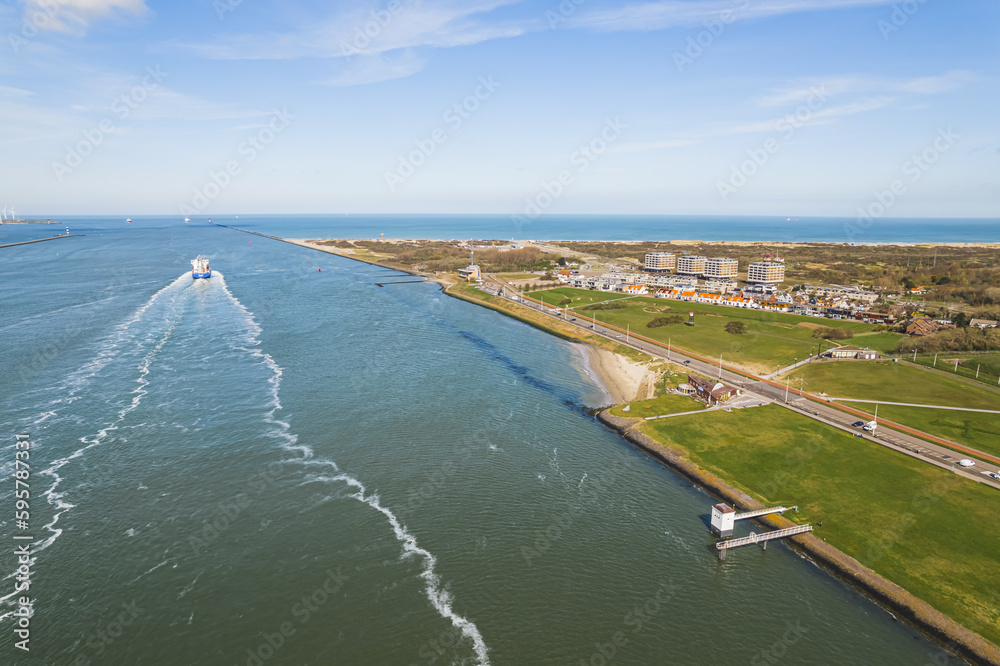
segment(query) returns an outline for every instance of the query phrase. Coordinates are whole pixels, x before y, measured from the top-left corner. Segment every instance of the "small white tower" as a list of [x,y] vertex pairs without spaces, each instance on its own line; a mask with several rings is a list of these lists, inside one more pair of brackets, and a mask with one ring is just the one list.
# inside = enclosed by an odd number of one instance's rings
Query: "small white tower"
[[721,537],[728,537],[732,535],[734,526],[736,512],[734,508],[724,503],[720,503],[712,506],[711,517],[711,528],[714,533]]

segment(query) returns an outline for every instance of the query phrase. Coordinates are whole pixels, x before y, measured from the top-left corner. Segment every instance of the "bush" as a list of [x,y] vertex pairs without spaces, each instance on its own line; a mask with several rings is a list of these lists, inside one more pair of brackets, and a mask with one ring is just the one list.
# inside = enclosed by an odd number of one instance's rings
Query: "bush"
[[818,339],[837,340],[841,340],[848,339],[853,337],[853,332],[849,330],[845,329],[829,327],[819,327],[813,333],[813,337]]
[[667,317],[659,317],[654,319],[647,323],[647,327],[653,328],[678,324],[683,323],[684,319],[682,316],[674,314]]
[[582,308],[585,310],[604,310],[627,309],[629,304],[616,301],[595,304]]
[[561,307],[569,306],[572,302],[571,298],[567,298],[560,301],[558,305]]
[[746,333],[746,324],[743,322],[735,321],[731,321],[726,324],[725,329],[726,332],[732,334],[742,334]]

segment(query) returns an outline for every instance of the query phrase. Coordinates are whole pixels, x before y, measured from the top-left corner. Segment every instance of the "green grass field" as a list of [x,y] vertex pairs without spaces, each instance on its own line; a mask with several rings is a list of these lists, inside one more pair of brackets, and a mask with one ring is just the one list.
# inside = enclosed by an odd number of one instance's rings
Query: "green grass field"
[[628,403],[629,412],[622,411],[626,405],[618,405],[612,408],[612,414],[619,417],[641,418],[694,411],[706,408],[705,403],[687,396],[668,394],[648,400],[641,400]]
[[628,298],[626,294],[602,292],[563,287],[530,292],[531,297],[544,301],[547,305],[556,306],[562,301],[568,298],[572,301],[567,307],[577,307],[619,299]]
[[688,451],[693,462],[729,480],[766,504],[799,505],[799,514],[785,514],[797,522],[814,524],[816,535],[995,643],[1000,640],[1000,534],[995,527],[1000,505],[1000,492],[774,406],[757,408],[681,416],[644,423],[642,431],[674,448]]
[[[936,355],[936,366],[935,364],[935,354],[917,355],[915,362],[912,356],[903,356],[907,360],[926,367],[932,367],[991,386],[997,386],[1000,381],[1000,352],[982,353],[954,352],[942,352]],[[956,368],[955,359],[960,360]],[[977,367],[979,371],[977,378]]]
[[[979,450],[1000,457],[1000,414],[994,414],[886,405],[879,405],[879,417],[907,425],[911,427],[973,447]],[[849,403],[852,407],[872,413],[874,409],[874,403]]]
[[[569,297],[578,317],[588,318],[595,316],[601,322],[608,323],[664,343],[668,342],[681,348],[710,357],[717,357],[721,352],[725,363],[738,364],[761,373],[770,372],[817,353],[820,341],[812,337],[816,327],[834,327],[852,331],[856,337],[844,342],[885,351],[894,347],[900,336],[895,334],[874,333],[875,326],[858,322],[848,322],[793,315],[644,297],[629,298],[629,308],[618,310],[587,310],[580,306],[625,297],[624,295],[564,287],[531,294],[536,298],[544,296],[546,303],[554,304]],[[671,314],[680,314],[686,319],[689,311],[695,311],[695,327],[682,324],[649,329],[646,324],[654,318]],[[725,333],[725,325],[731,321],[741,321],[747,325],[747,333],[740,335]],[[835,345],[824,341],[823,348],[827,349]]]
[[797,369],[791,375],[793,382],[800,378],[806,391],[821,392],[836,397],[935,405],[941,405],[1000,410],[1000,393],[988,388],[902,363],[894,363],[890,361],[844,361],[812,363]]

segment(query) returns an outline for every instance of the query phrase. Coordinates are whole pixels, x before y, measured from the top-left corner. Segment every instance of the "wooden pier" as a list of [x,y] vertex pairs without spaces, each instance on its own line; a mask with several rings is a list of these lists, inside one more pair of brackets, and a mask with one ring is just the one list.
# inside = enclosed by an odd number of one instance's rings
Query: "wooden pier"
[[762,544],[762,548],[766,550],[766,545],[768,541],[784,538],[813,531],[811,524],[807,524],[760,534],[752,533],[746,537],[719,541],[716,546],[719,553],[718,557],[720,561],[725,561],[726,552],[730,549],[750,545]]

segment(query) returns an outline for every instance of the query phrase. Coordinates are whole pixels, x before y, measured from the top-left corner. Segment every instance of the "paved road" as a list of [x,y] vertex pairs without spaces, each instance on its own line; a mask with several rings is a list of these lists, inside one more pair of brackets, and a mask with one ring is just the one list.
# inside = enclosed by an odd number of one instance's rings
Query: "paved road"
[[[964,449],[970,453],[964,454],[943,445],[929,442],[915,435],[886,427],[880,422],[876,438],[852,425],[859,420],[867,420],[862,412],[853,409],[853,414],[823,403],[819,399],[807,400],[799,391],[745,375],[737,370],[686,351],[680,352],[675,348],[665,349],[662,345],[630,335],[628,346],[657,357],[672,361],[691,371],[740,388],[746,394],[767,402],[773,402],[808,417],[853,434],[862,433],[862,438],[918,459],[953,471],[972,480],[1000,489],[1000,482],[987,476],[989,472],[1000,473],[1000,459],[955,443],[955,448]],[[589,332],[595,333],[620,344],[626,344],[623,330],[599,322],[595,330],[589,320],[571,313],[565,314],[527,298],[519,303]],[[975,468],[962,468],[957,465],[959,459],[977,457]],[[502,281],[488,277],[495,289],[502,289],[514,294]],[[516,300],[503,295],[508,300]]]
[[948,406],[895,402],[877,401],[869,399],[856,399],[837,397],[831,397],[825,399],[831,402],[850,402],[873,403],[884,405],[904,406],[937,409],[985,413],[1000,414],[1000,410],[994,410],[971,408]]

